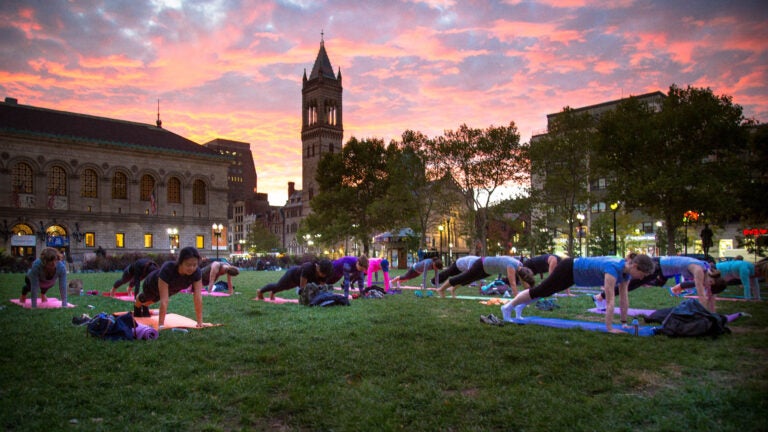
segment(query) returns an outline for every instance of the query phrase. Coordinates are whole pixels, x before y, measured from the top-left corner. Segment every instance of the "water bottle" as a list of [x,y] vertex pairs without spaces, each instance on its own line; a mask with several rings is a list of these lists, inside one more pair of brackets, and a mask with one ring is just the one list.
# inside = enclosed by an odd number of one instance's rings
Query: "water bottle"
[[188,329],[182,328],[178,328],[176,327],[172,329],[173,332],[188,333],[189,331]]
[[633,319],[632,324],[635,337],[639,335],[639,323],[637,319],[635,319],[637,318]]
[[79,295],[82,296],[84,295],[84,290],[81,288],[79,292]]

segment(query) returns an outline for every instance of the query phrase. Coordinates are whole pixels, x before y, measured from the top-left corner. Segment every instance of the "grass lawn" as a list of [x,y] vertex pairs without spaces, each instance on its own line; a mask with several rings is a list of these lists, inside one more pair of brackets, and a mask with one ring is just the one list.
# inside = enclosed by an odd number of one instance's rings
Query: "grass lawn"
[[[707,338],[636,337],[526,325],[489,326],[479,322],[480,314],[500,314],[499,308],[470,300],[418,298],[408,291],[379,300],[354,300],[351,307],[309,308],[294,304],[271,304],[252,300],[261,285],[277,280],[284,272],[244,272],[234,279],[238,296],[204,298],[204,320],[225,325],[182,333],[163,331],[156,341],[109,342],[87,337],[84,328],[70,324],[73,316],[131,309],[132,304],[99,296],[70,297],[76,308],[59,310],[25,310],[7,301],[19,297],[23,274],[0,274],[0,414],[0,428],[7,431],[263,431],[739,431],[755,431],[768,429],[768,302],[718,301],[719,313],[746,311],[754,315],[729,325],[733,333],[714,340]],[[602,320],[586,312],[592,304],[588,296],[557,299],[562,308],[547,313],[528,307],[527,315]],[[679,301],[660,288],[642,288],[629,295],[632,308],[672,307]],[[108,290],[119,273],[69,274],[85,281],[85,289]],[[169,311],[194,318],[192,295],[178,294],[170,299]],[[459,288],[457,294],[474,295],[477,288]],[[295,297],[293,290],[278,295]],[[58,298],[57,287],[48,292]],[[740,286],[727,290],[738,294]]]

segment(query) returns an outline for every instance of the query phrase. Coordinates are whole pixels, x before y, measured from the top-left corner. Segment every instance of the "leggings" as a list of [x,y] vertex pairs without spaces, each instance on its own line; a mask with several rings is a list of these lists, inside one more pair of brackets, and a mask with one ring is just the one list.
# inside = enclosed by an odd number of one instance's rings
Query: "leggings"
[[[50,288],[55,285],[56,280],[51,280],[49,281],[40,281],[39,285],[40,289],[40,294],[45,295]],[[31,292],[31,282],[29,278],[25,276],[25,284],[22,289],[22,295],[26,295]]]
[[483,265],[483,258],[475,260],[468,270],[456,276],[454,276],[449,279],[448,280],[451,286],[467,285],[473,282],[491,276],[485,272]]
[[574,284],[573,268],[574,262],[574,258],[565,258],[558,264],[548,276],[539,284],[529,290],[531,299],[548,297],[554,294],[565,290]]
[[299,286],[301,267],[294,267],[286,271],[286,273],[275,283],[271,283],[266,285],[259,290],[259,293],[271,292],[275,293],[288,290]]
[[[461,274],[461,270],[457,266],[455,261],[450,266],[438,273],[437,279],[440,281],[443,281],[453,276]],[[430,281],[433,285],[436,284],[434,276]]]

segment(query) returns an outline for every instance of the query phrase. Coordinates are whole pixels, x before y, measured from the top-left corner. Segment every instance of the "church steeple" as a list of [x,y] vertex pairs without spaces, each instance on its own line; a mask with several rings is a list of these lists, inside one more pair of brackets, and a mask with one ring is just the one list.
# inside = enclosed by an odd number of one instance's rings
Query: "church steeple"
[[312,69],[308,78],[305,68],[302,83],[302,163],[303,203],[306,215],[310,212],[309,201],[319,192],[315,176],[320,159],[324,153],[341,151],[343,136],[341,71],[335,74],[326,50],[324,42],[324,33],[321,32],[320,47]]

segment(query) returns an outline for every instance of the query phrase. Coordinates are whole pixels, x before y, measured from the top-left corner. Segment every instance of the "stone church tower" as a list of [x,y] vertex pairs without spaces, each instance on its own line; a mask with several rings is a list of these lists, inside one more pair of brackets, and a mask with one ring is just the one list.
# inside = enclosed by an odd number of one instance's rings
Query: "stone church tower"
[[341,151],[343,135],[342,108],[342,78],[340,70],[335,75],[321,37],[320,48],[309,77],[304,70],[302,93],[302,127],[301,131],[302,147],[303,215],[309,214],[311,210],[309,203],[318,192],[318,185],[316,178],[318,164],[323,155],[328,152],[332,153]]

